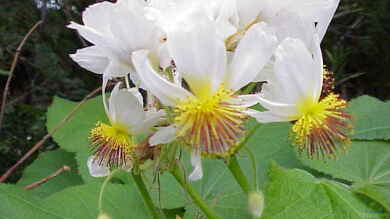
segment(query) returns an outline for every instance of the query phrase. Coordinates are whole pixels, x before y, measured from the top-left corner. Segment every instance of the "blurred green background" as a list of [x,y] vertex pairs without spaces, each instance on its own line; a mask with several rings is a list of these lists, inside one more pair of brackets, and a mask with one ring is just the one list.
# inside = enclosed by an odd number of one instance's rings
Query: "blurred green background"
[[[2,94],[7,78],[7,73],[10,68],[16,48],[27,32],[38,20],[43,19],[44,23],[39,28],[28,40],[23,49],[11,83],[4,119],[0,133],[0,176],[47,133],[45,113],[52,100],[53,96],[58,96],[68,99],[78,101],[101,83],[99,76],[88,72],[81,68],[69,58],[68,54],[73,53],[78,49],[88,44],[74,32],[64,27],[71,21],[81,22],[81,13],[85,7],[99,1],[93,0],[2,0],[0,8],[0,81]],[[388,67],[390,63],[390,0],[342,0],[322,45],[325,62],[330,70],[335,71],[336,89],[344,98],[349,99],[365,94],[371,95],[383,100],[390,100],[390,73]],[[48,150],[57,147],[53,141],[48,141],[40,150]],[[21,168],[7,180],[14,183],[20,176]],[[35,159],[33,155],[24,165]]]

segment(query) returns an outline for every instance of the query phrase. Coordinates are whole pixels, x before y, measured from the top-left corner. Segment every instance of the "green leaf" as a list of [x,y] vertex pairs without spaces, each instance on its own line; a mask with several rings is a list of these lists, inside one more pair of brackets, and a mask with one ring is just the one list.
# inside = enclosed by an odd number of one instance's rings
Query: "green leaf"
[[158,205],[166,209],[173,209],[183,207],[187,200],[185,195],[179,183],[175,179],[168,171],[164,173],[159,175],[155,182],[153,182],[154,175],[150,169],[146,174],[145,180],[147,183],[151,196]]
[[287,170],[280,167],[275,164],[271,166],[269,174],[270,180],[265,189],[265,208],[262,219],[282,219],[287,218],[302,219],[323,218],[344,219],[346,218],[363,219],[385,218],[384,214],[376,211],[367,206],[365,202],[360,199],[348,189],[346,185],[326,180],[319,180],[307,172],[299,169]]
[[32,219],[63,219],[64,217],[48,210],[41,202],[41,200],[35,197],[27,191],[22,190],[20,187],[14,185],[0,184],[0,211],[1,213],[0,218],[9,219],[21,219],[25,218]]
[[390,211],[390,192],[389,185],[383,184],[358,183],[355,183],[352,188],[354,192],[365,195],[366,196],[376,201],[382,205],[389,213]]
[[9,71],[7,70],[0,69],[0,75],[4,76],[8,76],[9,75]]
[[69,187],[77,185],[82,184],[82,180],[78,174],[77,166],[76,162],[74,158],[74,153],[66,152],[60,149],[60,150],[44,152],[29,166],[24,170],[22,178],[19,180],[17,185],[25,187],[23,186],[29,185],[46,177],[52,174],[65,165],[70,167],[72,169],[70,171],[66,171],[45,183],[29,191],[31,193],[40,197],[45,197]]
[[[250,217],[247,205],[248,199],[234,179],[224,163],[222,161],[213,159],[203,159],[203,167],[204,175],[202,179],[194,182],[190,182],[199,193],[203,199],[207,201],[209,205],[221,218],[228,219],[250,218]],[[186,208],[185,218],[197,218],[197,215],[203,215],[191,202]],[[186,171],[189,173],[190,169]],[[191,200],[188,196],[187,199]]]
[[[267,180],[267,170],[271,161],[276,161],[285,167],[294,168],[301,168],[303,167],[301,163],[298,159],[293,147],[290,142],[288,135],[290,131],[291,125],[288,123],[272,123],[270,124],[266,124],[260,125],[248,139],[245,145],[255,156],[257,166],[258,184],[262,186]],[[241,166],[246,173],[248,177],[253,176],[253,169],[248,155],[244,147],[238,157]],[[248,130],[253,130],[257,123],[254,119],[250,119],[248,126]]]
[[378,141],[352,141],[352,143],[347,154],[345,155],[340,155],[337,160],[319,161],[321,160],[310,160],[302,157],[304,164],[319,171],[329,174],[334,177],[355,183],[353,187],[356,191],[356,192],[364,194],[382,204],[390,213],[390,147],[390,143]]
[[[76,219],[96,219],[99,213],[98,204],[99,194],[101,187],[101,183],[94,183],[84,185],[71,187],[52,195],[45,199],[39,199],[34,197],[26,191],[21,190],[19,186],[1,184],[0,187],[0,218],[15,219]],[[136,189],[133,185],[128,185],[108,184],[104,192],[103,199],[102,210],[112,218],[119,219],[144,219],[151,217],[145,206],[141,197]]]
[[[64,218],[78,219],[83,218],[93,219],[97,218],[99,212],[98,205],[99,194],[101,187],[101,183],[93,183],[91,184],[83,185],[70,188],[55,194],[43,201],[43,202],[51,212],[54,212],[63,215]],[[113,219],[136,219],[151,218],[151,216],[147,210],[142,199],[135,186],[131,185],[108,184],[104,192],[103,199],[102,210]]]
[[390,138],[390,102],[383,102],[373,97],[366,96],[362,96],[353,100],[349,104],[348,111],[353,115],[355,119],[354,126],[355,133],[352,137],[353,139],[368,140],[375,140],[373,139],[382,140],[382,139],[389,140]]
[[[63,127],[56,132],[53,136],[54,140],[59,144],[61,148],[67,151],[74,152],[84,151],[88,148],[89,144],[88,138],[90,130],[93,129],[97,121],[107,122],[107,117],[106,117],[102,101],[101,96],[99,96],[89,100],[67,121]],[[51,130],[67,116],[74,108],[78,103],[73,102],[57,97],[55,97],[52,105],[49,107],[47,115],[47,126],[48,130]]]

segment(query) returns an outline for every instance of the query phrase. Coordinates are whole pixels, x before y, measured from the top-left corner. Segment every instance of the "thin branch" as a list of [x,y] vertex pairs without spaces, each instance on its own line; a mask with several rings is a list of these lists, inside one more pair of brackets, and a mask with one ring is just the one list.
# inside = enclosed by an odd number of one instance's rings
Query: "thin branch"
[[15,69],[18,62],[19,56],[24,45],[27,40],[30,36],[37,28],[43,21],[41,20],[42,21],[38,21],[29,31],[25,36],[17,48],[15,54],[11,67],[3,94],[1,109],[0,114],[0,130],[1,128],[5,110],[6,102],[10,85],[13,75]]
[[63,167],[59,169],[50,175],[38,181],[24,187],[24,190],[30,190],[35,188],[45,183],[61,174],[66,171],[70,171],[72,169],[68,166],[63,166]]
[[62,128],[65,123],[73,116],[88,99],[92,97],[101,90],[101,86],[87,95],[78,105],[74,107],[72,111],[60,122],[46,135],[29,150],[21,159],[17,161],[17,163],[13,165],[9,170],[0,177],[0,183],[4,182],[17,168],[35,152],[57,131],[61,128]]

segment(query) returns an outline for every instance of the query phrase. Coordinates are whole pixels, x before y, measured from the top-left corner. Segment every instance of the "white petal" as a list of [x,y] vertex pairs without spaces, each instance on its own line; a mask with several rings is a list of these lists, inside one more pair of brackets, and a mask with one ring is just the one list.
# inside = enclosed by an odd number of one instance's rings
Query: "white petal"
[[121,83],[118,83],[113,90],[110,97],[109,102],[109,109],[110,117],[111,121],[120,124],[125,125],[131,129],[140,125],[145,118],[145,114],[142,106],[139,101],[137,97],[130,92],[125,89],[121,90],[119,88]]
[[251,94],[247,95],[242,95],[238,96],[237,100],[239,100],[236,103],[241,106],[246,107],[250,107],[259,103],[259,95],[257,94]]
[[231,64],[229,70],[229,75],[226,80],[227,86],[233,90],[237,90],[254,80],[263,67],[267,64],[271,57],[277,44],[277,40],[275,35],[273,29],[269,27],[266,23],[262,22],[263,23],[257,24],[250,28],[238,45]]
[[111,34],[110,30],[111,16],[116,5],[110,2],[104,1],[106,2],[102,2],[95,4],[94,4],[86,8],[82,15],[82,18],[84,25],[94,29],[100,32],[101,33],[107,34]]
[[104,72],[108,65],[109,61],[106,55],[96,46],[92,46],[77,50],[76,54],[71,54],[70,57],[82,67],[90,71],[98,74],[102,74]]
[[302,41],[296,39],[286,38],[278,48],[275,53],[276,58],[274,67],[275,73],[275,80],[270,82],[264,86],[270,88],[264,90],[265,96],[267,96],[267,92],[271,92],[273,97],[277,97],[278,100],[285,103],[295,104],[305,99],[308,100],[310,99],[314,101],[318,93],[321,92],[318,87],[318,83],[320,83],[322,71],[320,73],[316,67],[312,55]]
[[135,127],[133,127],[133,132],[136,134],[148,133],[150,132],[152,127],[159,124],[160,122],[164,121],[165,112],[164,110],[160,110],[158,111],[146,111],[146,115],[145,119],[139,126]]
[[102,100],[107,117],[110,117],[108,106],[108,101],[106,97],[106,89],[108,82],[111,79],[107,76],[103,75],[102,86]]
[[223,40],[218,38],[216,24],[213,20],[210,19],[206,12],[199,9],[195,9],[189,12],[188,16],[181,20],[176,25],[171,28],[167,34],[169,52],[174,60],[178,71],[183,74],[184,79],[186,80],[195,94],[205,92],[209,92],[218,89],[221,81],[221,74],[225,74],[226,56]]
[[[313,74],[317,74],[316,76],[320,77],[314,82],[314,90],[318,91],[316,92],[318,93],[314,94],[314,99],[318,102],[321,95],[323,83],[323,69],[324,71],[323,59],[321,50],[320,46],[320,42],[321,42],[319,37],[316,33],[313,38],[313,48],[314,52],[313,57],[314,61]],[[319,72],[321,73],[316,73]]]
[[151,21],[146,18],[143,13],[143,7],[146,6],[140,2],[142,1],[119,1],[118,6],[112,14],[110,19],[113,21],[111,26],[111,30],[117,41],[121,43],[121,46],[125,48],[125,50],[129,52],[141,49],[152,49],[157,45],[159,37],[159,31],[156,25]]
[[136,87],[141,88],[145,90],[146,90],[146,88],[143,84],[137,72],[132,72],[128,75],[130,76],[130,80],[133,82]]
[[268,62],[258,74],[253,81],[254,82],[260,82],[269,81],[270,79],[270,78],[274,77],[274,61],[272,57],[271,58],[269,62]]
[[191,153],[191,163],[194,168],[192,172],[189,176],[189,180],[191,181],[195,181],[200,180],[203,176],[203,171],[202,167],[200,151],[196,149]]
[[282,42],[286,37],[294,38],[302,40],[309,49],[310,50],[312,49],[313,37],[315,30],[315,25],[313,20],[309,19],[305,19],[301,16],[300,16],[299,12],[295,13],[287,9],[282,10],[275,16],[268,21],[269,25],[275,28],[275,31],[278,38],[279,42]]
[[323,37],[324,37],[329,25],[331,22],[332,18],[336,11],[339,4],[339,0],[331,0],[330,3],[328,10],[325,11],[319,19],[318,24],[316,28],[318,32],[320,42],[322,41]]
[[253,22],[262,10],[263,6],[264,8],[263,1],[261,1],[255,0],[257,1],[249,0],[238,0],[237,3],[238,11],[240,19],[240,26],[244,26],[249,24]]
[[112,44],[109,43],[109,39],[106,38],[108,37],[101,34],[103,33],[100,33],[96,30],[92,28],[75,23],[76,22],[72,22],[66,27],[77,30],[81,36],[90,42],[96,45],[104,45],[108,46]]
[[218,13],[216,18],[217,26],[217,31],[219,35],[222,39],[225,39],[236,32],[237,32],[237,28],[239,24],[240,18],[239,20],[238,12],[236,4],[237,0],[222,0],[224,1],[219,1],[216,6],[217,6],[217,13]]
[[143,97],[141,93],[140,93],[138,88],[129,88],[131,89],[127,89],[127,91],[134,95],[137,99],[141,106],[143,107]]
[[245,113],[254,118],[259,122],[262,123],[279,122],[290,121],[292,120],[288,117],[278,115],[274,114],[270,111],[260,112],[261,111],[252,110],[249,110],[245,111]]
[[176,133],[177,129],[172,125],[173,126],[164,127],[160,128],[149,140],[150,145],[153,146],[161,144],[167,144],[173,141],[176,137]]
[[160,66],[164,69],[170,66],[171,66],[172,62],[172,58],[169,52],[168,48],[167,43],[165,43],[161,45],[158,50],[159,62],[160,60]]
[[103,166],[99,166],[98,163],[99,162],[94,162],[94,156],[90,156],[87,161],[87,165],[90,175],[94,177],[104,177],[110,175],[110,171],[108,167]]
[[173,106],[177,104],[179,100],[189,98],[192,94],[177,85],[174,84],[161,77],[153,68],[148,60],[148,51],[144,50],[141,50],[133,53],[133,63],[139,75],[141,80],[146,87],[148,91],[149,91],[154,95],[164,104],[169,106]]
[[270,100],[265,99],[261,97],[258,97],[258,100],[261,105],[262,106],[273,113],[274,114],[279,115],[283,117],[294,117],[298,115],[299,113],[296,104],[289,104],[277,102]]
[[130,72],[134,72],[134,70],[131,64],[130,57],[128,62],[123,62],[120,58],[116,57],[112,58],[110,56],[110,60],[108,65],[104,73],[102,74],[112,77],[123,77],[130,73]]

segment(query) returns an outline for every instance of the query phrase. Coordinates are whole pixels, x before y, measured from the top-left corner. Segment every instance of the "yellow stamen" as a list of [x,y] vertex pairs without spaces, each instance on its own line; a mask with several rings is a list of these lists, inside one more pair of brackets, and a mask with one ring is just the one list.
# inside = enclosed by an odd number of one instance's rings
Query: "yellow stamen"
[[347,136],[351,129],[350,121],[352,117],[343,111],[346,106],[346,101],[339,99],[338,95],[330,94],[319,102],[313,102],[309,100],[305,100],[299,105],[298,110],[300,111],[300,115],[292,120],[297,120],[292,128],[292,131],[294,135],[294,143],[298,146],[300,151],[306,150],[309,156],[315,155],[318,157],[322,157],[326,155],[334,156],[337,151],[336,144],[341,143],[343,150],[349,139]]
[[179,136],[183,136],[187,143],[199,148],[204,155],[211,156],[226,156],[234,152],[235,145],[239,140],[243,133],[243,123],[246,116],[243,112],[244,108],[229,101],[233,98],[233,92],[223,87],[221,87],[215,94],[210,96],[192,97],[182,101],[175,108],[175,122],[180,128],[177,134]]
[[125,167],[127,162],[131,159],[131,156],[134,150],[134,145],[126,126],[116,123],[109,125],[99,122],[96,124],[96,128],[92,129],[90,133],[90,138],[96,159],[100,164],[104,164],[108,166],[115,167]]

